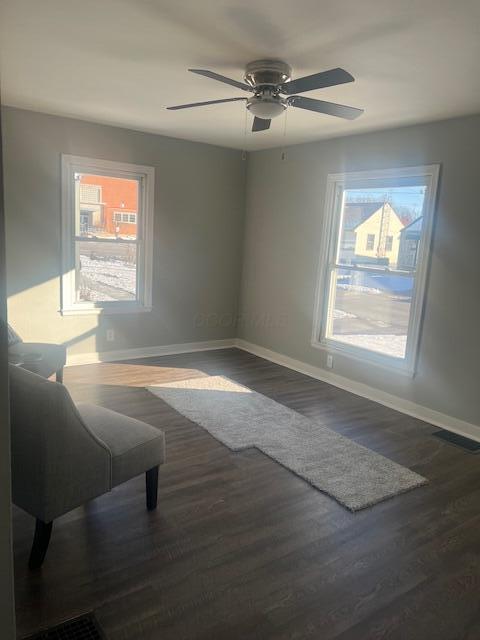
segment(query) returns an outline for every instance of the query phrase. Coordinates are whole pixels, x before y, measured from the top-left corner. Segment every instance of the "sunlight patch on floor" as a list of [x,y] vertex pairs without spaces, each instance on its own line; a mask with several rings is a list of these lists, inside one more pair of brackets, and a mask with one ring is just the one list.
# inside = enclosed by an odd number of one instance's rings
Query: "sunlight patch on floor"
[[142,387],[156,383],[173,382],[195,378],[206,378],[210,375],[200,370],[192,368],[162,366],[151,364],[147,365],[133,362],[115,362],[109,363],[105,362],[86,365],[68,366],[65,371],[65,384],[90,384],[113,385],[133,387]]
[[178,389],[200,390],[205,391],[216,391],[242,393],[251,393],[252,390],[240,385],[229,379],[222,376],[204,376],[193,379],[179,380],[160,384],[163,388]]

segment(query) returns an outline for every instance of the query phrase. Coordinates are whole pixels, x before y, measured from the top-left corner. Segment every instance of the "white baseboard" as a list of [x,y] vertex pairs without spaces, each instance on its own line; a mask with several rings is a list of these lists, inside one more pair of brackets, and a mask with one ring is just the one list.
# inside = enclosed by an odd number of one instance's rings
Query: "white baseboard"
[[279,353],[241,339],[237,339],[234,344],[239,348],[260,357],[350,392],[436,426],[480,442],[480,426],[469,423],[407,400],[401,398],[359,382],[354,381],[326,370],[294,359]]
[[480,426],[466,422],[369,386],[365,384],[349,379],[316,366],[308,364],[241,339],[225,339],[200,342],[194,342],[103,352],[95,352],[80,354],[68,354],[66,366],[72,366],[158,356],[171,355],[236,347],[272,362],[345,390],[436,426],[480,442]]
[[121,360],[170,355],[193,352],[230,348],[236,346],[236,341],[233,339],[217,340],[175,344],[119,350],[103,352],[95,352],[76,354],[68,354],[66,366],[72,366],[90,364],[104,362],[113,362]]

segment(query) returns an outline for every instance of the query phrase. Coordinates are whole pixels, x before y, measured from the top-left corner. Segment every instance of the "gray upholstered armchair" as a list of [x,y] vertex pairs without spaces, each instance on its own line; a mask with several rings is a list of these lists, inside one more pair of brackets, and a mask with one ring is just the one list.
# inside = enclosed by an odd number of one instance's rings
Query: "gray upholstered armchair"
[[8,324],[8,353],[9,361],[13,363],[19,363],[22,367],[39,374],[47,378],[55,373],[57,382],[63,382],[63,371],[66,361],[66,348],[63,344],[40,343],[32,343],[24,342],[17,332]]
[[36,527],[29,564],[30,568],[38,568],[43,562],[49,543],[53,520],[92,499],[109,491],[114,487],[142,473],[146,473],[147,509],[155,509],[157,502],[158,468],[164,461],[164,434],[153,426],[97,406],[83,403],[75,405],[66,387],[62,384],[50,381],[22,368],[10,365],[11,426],[12,430],[12,486],[14,503],[36,518]]

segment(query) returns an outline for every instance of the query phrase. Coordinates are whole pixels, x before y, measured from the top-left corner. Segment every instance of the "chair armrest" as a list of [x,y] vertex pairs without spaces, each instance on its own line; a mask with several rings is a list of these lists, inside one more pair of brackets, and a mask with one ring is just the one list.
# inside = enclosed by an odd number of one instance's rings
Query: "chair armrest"
[[63,385],[49,381],[33,373],[11,365],[9,369],[10,373],[11,418],[12,430],[12,489],[14,502],[35,517],[48,522],[93,498],[111,490],[111,455],[107,446],[88,429],[82,420],[67,390]]

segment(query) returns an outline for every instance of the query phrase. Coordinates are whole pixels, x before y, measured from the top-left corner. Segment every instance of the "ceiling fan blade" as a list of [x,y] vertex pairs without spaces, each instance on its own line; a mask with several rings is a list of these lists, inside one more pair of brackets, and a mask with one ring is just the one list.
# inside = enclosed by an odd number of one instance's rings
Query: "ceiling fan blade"
[[251,87],[245,83],[240,82],[208,70],[198,69],[188,69],[190,72],[210,78],[246,91],[252,91]]
[[234,97],[236,98],[231,98],[215,100],[193,103],[172,106],[170,107],[165,107],[169,110],[176,110],[204,106],[215,104],[232,102],[237,101],[246,101],[248,98],[238,97]]
[[362,114],[365,110],[352,107],[314,99],[302,96],[293,96],[289,100],[289,105],[299,108],[342,118],[350,120],[354,120]]
[[314,74],[286,82],[280,85],[280,91],[289,95],[337,85],[354,81],[354,77],[342,68],[337,68]]
[[254,119],[252,127],[252,132],[255,132],[267,130],[270,128],[271,119],[263,119],[255,116]]

